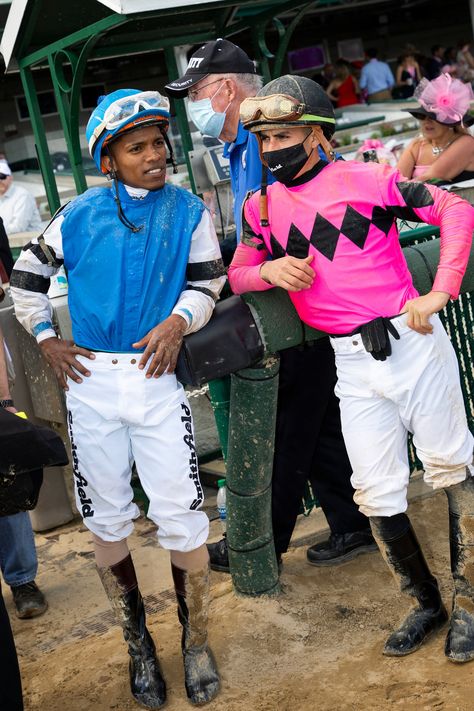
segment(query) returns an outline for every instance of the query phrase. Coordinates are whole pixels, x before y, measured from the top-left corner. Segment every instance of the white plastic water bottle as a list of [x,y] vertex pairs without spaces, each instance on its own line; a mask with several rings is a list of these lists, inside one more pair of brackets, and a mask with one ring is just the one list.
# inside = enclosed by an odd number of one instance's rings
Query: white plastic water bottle
[[221,479],[217,481],[218,489],[216,502],[223,533],[226,533],[226,519],[227,515],[226,506],[226,479]]

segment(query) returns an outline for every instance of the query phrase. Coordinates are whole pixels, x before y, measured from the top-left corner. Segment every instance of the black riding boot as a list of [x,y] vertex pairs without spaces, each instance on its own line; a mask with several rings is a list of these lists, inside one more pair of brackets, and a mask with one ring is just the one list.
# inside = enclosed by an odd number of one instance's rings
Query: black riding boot
[[178,617],[183,628],[182,641],[182,648],[185,676],[185,684],[187,695],[191,703],[198,705],[211,701],[218,693],[220,686],[219,677],[215,662],[207,641],[208,610],[209,604],[209,564],[200,570],[192,571],[186,571],[176,567],[172,562],[172,572],[178,604]]
[[432,576],[419,545],[417,538],[408,518],[405,514],[398,514],[392,517],[370,517],[372,532],[382,554],[402,591],[417,599],[418,604],[409,614],[398,630],[392,633],[386,642],[383,653],[389,656],[404,656],[417,650],[430,635],[447,621],[448,615],[441,599],[436,579]]
[[444,652],[450,661],[462,663],[474,659],[474,479],[469,475],[465,481],[446,489],[449,503],[449,515],[451,566],[454,584],[454,593],[452,614]]
[[138,586],[134,567],[130,554],[125,559],[112,566],[104,568],[97,568],[101,580],[118,622],[122,627],[130,658],[129,668],[131,692],[136,701],[148,709],[160,709],[166,701],[166,687],[156,655],[155,645],[146,627],[146,621],[144,605]]

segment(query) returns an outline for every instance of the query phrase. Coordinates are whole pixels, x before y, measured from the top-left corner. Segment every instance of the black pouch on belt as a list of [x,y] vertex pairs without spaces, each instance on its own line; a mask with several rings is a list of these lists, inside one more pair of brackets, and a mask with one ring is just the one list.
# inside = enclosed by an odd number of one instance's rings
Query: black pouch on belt
[[379,317],[360,327],[359,331],[361,335],[363,345],[368,353],[370,353],[375,360],[385,361],[387,357],[391,356],[392,351],[389,333],[397,340],[401,337],[390,319],[385,317]]

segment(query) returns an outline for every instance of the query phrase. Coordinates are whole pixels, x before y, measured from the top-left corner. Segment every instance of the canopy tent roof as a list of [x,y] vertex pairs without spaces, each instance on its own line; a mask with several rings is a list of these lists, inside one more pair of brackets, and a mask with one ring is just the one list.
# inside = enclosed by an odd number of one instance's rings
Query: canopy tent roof
[[[375,5],[381,6],[398,5],[400,0],[187,0],[85,0],[69,3],[59,3],[55,0],[13,0],[0,45],[7,71],[12,71],[21,63],[26,66],[42,60],[52,48],[69,47],[98,31],[103,34],[91,57],[109,57],[145,51],[147,42],[154,44],[154,49],[180,43],[193,44],[220,36],[228,37],[246,30],[251,30],[258,24],[302,12],[312,14]],[[422,3],[430,0],[405,0],[405,6]]]
[[[250,18],[260,14],[269,18],[283,11],[307,4],[292,0],[185,0],[89,0],[58,4],[57,0],[13,0],[0,45],[7,71],[13,69],[21,62],[30,64],[41,58],[48,48],[60,45],[68,47],[97,31],[107,31],[100,41],[101,56],[113,56],[121,53],[133,43],[140,52],[140,46],[148,40],[154,41],[156,48],[179,41],[193,43],[218,36],[228,36],[249,26]],[[332,4],[341,0],[319,0],[324,4]]]

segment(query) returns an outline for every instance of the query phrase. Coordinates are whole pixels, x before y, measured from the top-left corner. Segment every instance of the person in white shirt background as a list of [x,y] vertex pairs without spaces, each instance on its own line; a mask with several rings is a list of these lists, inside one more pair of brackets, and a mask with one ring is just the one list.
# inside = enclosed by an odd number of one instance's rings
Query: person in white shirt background
[[0,216],[4,223],[5,229],[8,235],[19,232],[34,231],[41,231],[42,227],[42,222],[34,197],[28,190],[21,186],[14,183],[10,167],[6,159],[2,158],[0,161]]

